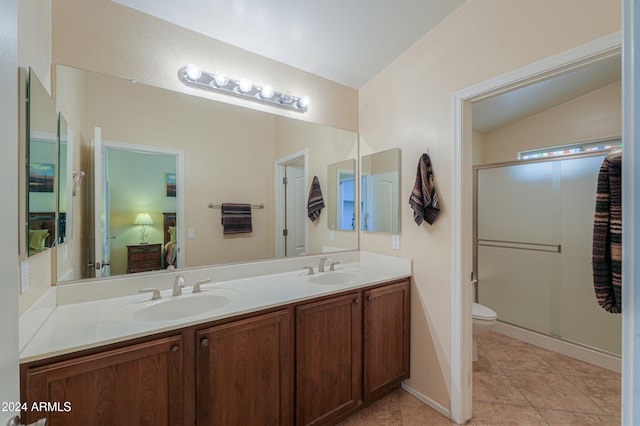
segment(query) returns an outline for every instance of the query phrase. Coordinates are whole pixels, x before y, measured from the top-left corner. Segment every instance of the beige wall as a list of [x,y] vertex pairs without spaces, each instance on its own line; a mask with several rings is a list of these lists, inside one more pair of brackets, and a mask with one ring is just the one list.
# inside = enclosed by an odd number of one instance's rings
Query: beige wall
[[[212,39],[107,0],[53,0],[53,63],[58,63],[129,79],[134,79],[151,85],[219,100],[273,113],[345,129],[357,131],[358,94],[356,90]],[[301,95],[308,95],[311,100],[309,111],[303,115],[229,97],[187,88],[177,80],[177,69],[191,63],[196,63],[206,70],[213,71],[221,70],[230,76],[249,78],[257,84],[269,83],[277,88]]]
[[[467,1],[437,27],[400,56],[360,90],[360,135],[362,155],[399,146],[402,150],[401,195],[401,252],[391,251],[391,236],[361,233],[361,249],[412,258],[414,271],[412,302],[412,376],[407,384],[446,409],[450,409],[451,325],[451,216],[449,210],[452,191],[452,93],[499,75],[620,30],[621,14],[620,3],[612,0],[582,0],[519,2],[508,0]],[[430,150],[442,211],[434,225],[416,226],[408,202],[414,180],[417,161],[426,146]]]
[[19,0],[18,5],[18,66],[27,68],[31,67],[37,74],[47,91],[51,94],[51,58],[52,54],[51,43],[52,32],[51,17],[52,0]]
[[482,146],[484,164],[516,160],[519,151],[570,144],[575,143],[621,136],[622,130],[622,93],[621,82],[617,81],[589,93],[491,132],[483,134],[481,142],[476,139],[474,134],[474,145]]
[[[20,0],[17,4],[18,8],[17,51],[18,66],[26,68],[32,68],[42,83],[46,91],[51,94],[51,26],[51,0]],[[20,313],[41,296],[51,284],[52,256],[52,250],[48,250],[28,259],[29,279],[29,289],[19,297],[19,309]],[[24,223],[25,218],[20,218],[20,223]]]

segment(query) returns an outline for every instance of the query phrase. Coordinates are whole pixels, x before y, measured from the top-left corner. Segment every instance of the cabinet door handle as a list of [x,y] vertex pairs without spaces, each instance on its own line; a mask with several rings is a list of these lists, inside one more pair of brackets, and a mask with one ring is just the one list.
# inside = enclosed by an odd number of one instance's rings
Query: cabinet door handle
[[174,354],[178,354],[180,349],[178,345],[176,345],[171,347],[171,353]]
[[202,339],[200,343],[202,347],[207,347],[209,344],[209,340],[205,338],[203,339]]
[[354,303],[357,304],[359,304],[359,298],[355,298],[357,299],[354,299]]
[[373,300],[373,297],[369,295],[367,298],[368,302],[369,301]]

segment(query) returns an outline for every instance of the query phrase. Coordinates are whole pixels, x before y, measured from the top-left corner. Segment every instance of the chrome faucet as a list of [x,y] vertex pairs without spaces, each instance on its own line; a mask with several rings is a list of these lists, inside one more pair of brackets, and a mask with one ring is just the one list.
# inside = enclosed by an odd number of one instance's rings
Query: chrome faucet
[[318,268],[318,272],[325,272],[325,264],[328,263],[330,267],[329,266],[329,271],[334,271],[334,265],[340,263],[335,261],[332,258],[328,257],[324,257],[320,259],[319,267]]
[[197,293],[202,292],[201,287],[201,285],[208,283],[212,283],[213,281],[213,280],[209,278],[210,279],[206,279],[196,282],[193,287],[192,292],[193,293]]
[[175,296],[180,296],[182,293],[182,288],[185,287],[185,280],[183,276],[179,275],[174,278],[173,287],[173,291],[172,295]]
[[308,272],[307,276],[308,275],[313,275],[314,273],[314,268],[311,266],[304,266],[303,269],[306,269]]
[[161,298],[161,295],[159,290],[155,288],[144,288],[139,290],[138,289],[138,293],[152,293],[152,297],[151,300],[156,300]]

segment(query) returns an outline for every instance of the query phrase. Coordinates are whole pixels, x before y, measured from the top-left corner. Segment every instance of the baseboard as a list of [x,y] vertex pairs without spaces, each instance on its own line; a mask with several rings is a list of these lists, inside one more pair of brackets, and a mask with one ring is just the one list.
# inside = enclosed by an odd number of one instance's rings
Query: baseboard
[[493,329],[493,331],[564,355],[607,369],[620,373],[622,369],[622,361],[620,357],[595,350],[589,347],[583,346],[559,339],[498,321]]
[[441,405],[414,389],[409,386],[404,382],[401,385],[402,389],[404,390],[424,403],[448,418],[451,418],[450,410],[447,409]]

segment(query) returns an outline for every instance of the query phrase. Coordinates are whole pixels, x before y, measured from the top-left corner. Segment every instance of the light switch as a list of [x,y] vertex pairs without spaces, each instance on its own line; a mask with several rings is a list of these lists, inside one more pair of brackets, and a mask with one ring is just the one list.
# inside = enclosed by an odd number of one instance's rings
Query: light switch
[[187,232],[187,238],[190,239],[195,239],[195,229],[191,228],[189,228]]
[[335,239],[335,232],[334,230],[330,230],[329,233],[329,241],[334,241]]
[[395,250],[400,250],[400,235],[392,235],[392,249]]

